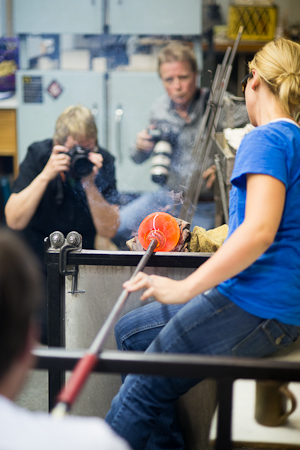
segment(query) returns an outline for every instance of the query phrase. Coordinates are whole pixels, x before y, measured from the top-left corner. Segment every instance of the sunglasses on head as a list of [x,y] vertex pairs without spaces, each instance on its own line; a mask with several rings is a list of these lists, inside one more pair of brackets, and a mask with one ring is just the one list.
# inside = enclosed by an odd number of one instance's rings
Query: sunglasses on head
[[245,93],[245,89],[249,78],[250,80],[253,76],[253,73],[251,72],[249,72],[243,79],[241,82],[242,90],[243,95]]

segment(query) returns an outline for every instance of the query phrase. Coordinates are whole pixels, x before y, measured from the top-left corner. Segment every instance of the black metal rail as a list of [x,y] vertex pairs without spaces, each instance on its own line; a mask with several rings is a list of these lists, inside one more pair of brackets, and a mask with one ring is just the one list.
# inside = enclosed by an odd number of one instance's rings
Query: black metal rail
[[[110,251],[88,250],[82,249],[68,254],[68,265],[80,264],[81,265],[100,265],[123,266],[137,266],[145,252],[119,251]],[[207,260],[211,255],[211,253],[176,252],[157,252],[152,255],[149,260],[148,266],[155,267],[167,267],[196,268]],[[59,254],[59,250],[53,250],[46,253],[46,259],[47,265],[53,265],[58,267]]]
[[[231,436],[232,408],[232,394],[233,382],[237,379],[252,379],[259,380],[270,379],[291,382],[300,382],[300,362],[279,361],[264,359],[222,357],[193,355],[171,354],[148,354],[136,352],[103,351],[99,356],[99,360],[93,372],[110,373],[130,373],[185,377],[206,378],[216,378],[218,387],[218,421],[215,450],[228,450],[232,449]],[[37,368],[50,370],[56,372],[72,370],[85,353],[84,351],[72,351],[56,348],[54,349],[39,349],[34,352],[37,357]]]
[[[99,356],[99,360],[94,370],[95,372],[126,373],[133,373],[171,376],[205,378],[248,379],[275,380],[300,382],[300,362],[262,358],[264,359],[230,357],[177,354],[169,354],[134,352],[122,352],[115,350],[104,350]],[[38,348],[33,353],[38,357],[37,366],[38,369],[59,370],[65,371],[72,370],[79,359],[85,354],[85,350],[68,350],[60,348]]]

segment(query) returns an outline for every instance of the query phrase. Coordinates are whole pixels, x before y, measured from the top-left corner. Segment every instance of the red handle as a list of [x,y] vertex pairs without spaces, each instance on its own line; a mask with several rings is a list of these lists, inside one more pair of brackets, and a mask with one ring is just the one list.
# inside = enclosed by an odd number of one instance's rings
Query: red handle
[[97,355],[87,353],[77,364],[68,381],[64,388],[61,392],[58,397],[58,402],[64,403],[68,405],[72,405],[78,394],[82,388],[86,381],[89,375],[95,366],[98,360]]

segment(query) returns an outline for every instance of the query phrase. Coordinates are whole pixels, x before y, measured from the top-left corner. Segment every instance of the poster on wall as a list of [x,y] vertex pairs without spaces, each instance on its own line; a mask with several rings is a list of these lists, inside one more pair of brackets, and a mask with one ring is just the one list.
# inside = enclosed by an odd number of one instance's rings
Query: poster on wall
[[22,77],[23,87],[23,99],[24,103],[43,103],[43,84],[42,77],[40,76],[27,76],[27,75]]
[[19,66],[19,51],[18,38],[12,37],[1,37],[0,40],[0,100],[11,97],[15,94],[15,77],[16,71]]

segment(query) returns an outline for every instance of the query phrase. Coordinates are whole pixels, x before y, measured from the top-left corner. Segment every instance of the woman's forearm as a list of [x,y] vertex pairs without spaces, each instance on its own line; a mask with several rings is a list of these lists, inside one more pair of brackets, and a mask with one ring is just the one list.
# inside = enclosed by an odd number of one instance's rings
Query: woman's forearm
[[217,252],[213,255],[192,274],[183,280],[177,281],[152,275],[149,282],[149,276],[140,273],[134,278],[123,285],[130,291],[134,291],[144,288],[148,288],[140,298],[144,300],[152,296],[162,303],[184,303],[198,295],[226,280],[232,278],[255,262],[268,248],[274,241],[281,219],[285,201],[285,187],[282,182],[270,176],[258,175],[247,175],[247,197],[244,220]]
[[94,225],[98,234],[104,237],[110,238],[114,237],[116,233],[120,223],[119,209],[117,205],[113,205],[107,202],[99,191],[97,187],[91,179],[83,181],[83,185],[87,199]]
[[41,172],[26,188],[18,193],[12,193],[6,204],[5,209],[6,222],[9,227],[16,230],[23,230],[28,224],[35,213],[48,185],[49,181]]
[[[269,240],[265,240],[262,235],[253,237],[252,234],[247,233],[247,228],[241,225],[222,247],[214,254],[194,272],[185,279],[178,281],[155,275],[151,275],[151,283],[149,284],[149,277],[144,274],[140,273],[134,279],[124,283],[124,287],[130,292],[145,288],[149,288],[141,294],[141,300],[145,300],[151,296],[154,296],[159,301],[166,304],[185,303],[200,294],[226,280],[236,275],[251,265],[269,246]],[[242,240],[246,231],[248,237]]]

